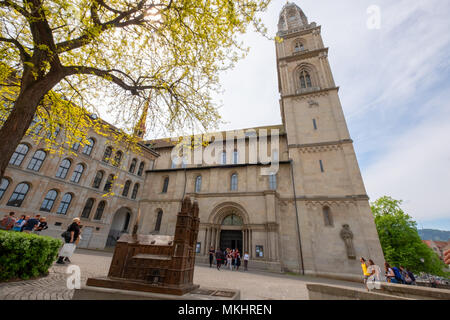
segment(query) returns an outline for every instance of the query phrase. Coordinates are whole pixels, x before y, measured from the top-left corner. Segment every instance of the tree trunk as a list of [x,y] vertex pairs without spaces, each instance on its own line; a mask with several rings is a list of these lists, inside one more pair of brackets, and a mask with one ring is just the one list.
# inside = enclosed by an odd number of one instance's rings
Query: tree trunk
[[[0,130],[0,179],[3,178],[10,159],[23,138],[33,119],[39,104],[47,92],[63,78],[52,75],[38,81],[24,89],[22,88],[18,97],[14,104],[14,107],[8,118]],[[25,85],[23,81],[21,85]]]

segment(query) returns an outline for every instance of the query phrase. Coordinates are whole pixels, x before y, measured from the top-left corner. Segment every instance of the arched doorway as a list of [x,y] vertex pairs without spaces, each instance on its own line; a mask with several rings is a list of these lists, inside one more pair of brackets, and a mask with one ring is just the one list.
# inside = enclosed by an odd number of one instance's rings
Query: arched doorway
[[126,207],[123,207],[117,210],[112,221],[106,244],[106,247],[111,247],[115,246],[117,241],[123,233],[128,233],[130,229],[132,214],[130,209]]
[[234,249],[238,249],[241,253],[243,250],[243,236],[242,232],[243,222],[241,217],[235,212],[231,211],[222,221],[221,225],[220,238],[220,247],[222,250],[227,248]]

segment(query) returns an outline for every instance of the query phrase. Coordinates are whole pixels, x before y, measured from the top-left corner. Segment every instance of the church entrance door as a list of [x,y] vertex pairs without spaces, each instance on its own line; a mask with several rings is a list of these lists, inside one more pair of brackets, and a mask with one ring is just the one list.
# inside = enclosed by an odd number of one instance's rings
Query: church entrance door
[[242,255],[242,231],[238,230],[222,230],[220,236],[220,249],[225,250],[226,248],[235,249],[237,248]]

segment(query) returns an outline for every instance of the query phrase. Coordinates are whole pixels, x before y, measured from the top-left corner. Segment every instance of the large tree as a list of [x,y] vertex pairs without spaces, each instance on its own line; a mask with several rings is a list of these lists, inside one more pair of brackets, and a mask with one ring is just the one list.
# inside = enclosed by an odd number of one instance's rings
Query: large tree
[[401,200],[396,200],[388,196],[384,196],[371,203],[371,208],[374,215],[377,230],[386,261],[393,266],[404,266],[414,272],[424,272],[437,275],[443,275],[444,264],[439,258],[427,245],[423,243],[418,233],[416,222],[408,215],[404,212],[400,206],[402,202]]
[[0,132],[0,177],[2,177],[9,160],[24,135],[37,127],[48,132],[46,141],[52,145],[51,133],[59,126],[64,126],[67,146],[77,141],[86,142],[86,129],[94,123],[82,115],[97,112],[96,107],[100,104],[108,104],[107,111],[123,124],[125,132],[131,132],[147,104],[146,120],[152,125],[160,125],[168,129],[200,127],[206,129],[216,124],[220,118],[210,93],[218,89],[218,74],[231,66],[248,51],[237,39],[252,24],[259,32],[266,33],[257,14],[266,9],[270,0],[42,0],[0,0],[0,87],[1,92],[0,116],[4,119]]

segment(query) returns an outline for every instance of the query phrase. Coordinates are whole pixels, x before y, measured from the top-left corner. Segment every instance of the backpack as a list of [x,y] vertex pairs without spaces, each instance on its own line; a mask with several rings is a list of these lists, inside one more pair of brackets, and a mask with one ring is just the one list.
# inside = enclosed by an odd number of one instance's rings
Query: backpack
[[399,270],[397,267],[393,267],[392,270],[393,270],[395,275],[395,279],[400,282],[403,282],[403,279]]

